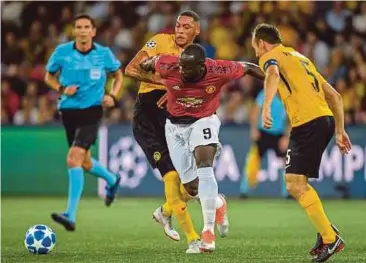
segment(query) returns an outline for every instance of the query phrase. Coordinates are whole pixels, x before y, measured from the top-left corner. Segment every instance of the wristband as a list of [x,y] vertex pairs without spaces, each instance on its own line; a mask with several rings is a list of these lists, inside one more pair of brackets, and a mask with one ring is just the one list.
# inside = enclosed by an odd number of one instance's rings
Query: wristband
[[115,105],[117,105],[118,101],[114,95],[110,94],[107,94],[111,97],[112,97],[113,100]]
[[66,88],[65,86],[61,85],[60,84],[58,91],[59,93],[63,94]]

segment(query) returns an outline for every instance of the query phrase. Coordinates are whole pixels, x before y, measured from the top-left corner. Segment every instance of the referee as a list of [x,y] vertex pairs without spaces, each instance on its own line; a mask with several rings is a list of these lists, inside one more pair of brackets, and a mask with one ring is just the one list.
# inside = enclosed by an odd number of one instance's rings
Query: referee
[[[116,97],[122,84],[122,73],[120,69],[121,64],[116,58],[108,47],[104,47],[94,42],[93,38],[96,34],[95,24],[92,18],[87,15],[81,15],[74,18],[73,30],[75,41],[67,42],[56,47],[47,64],[45,79],[46,84],[61,94],[58,107],[65,130],[69,149],[67,157],[69,180],[68,202],[66,211],[62,213],[52,213],[51,217],[56,222],[62,225],[69,231],[74,231],[77,209],[83,191],[84,179],[84,170],[105,180],[107,184],[105,203],[108,206],[113,202],[120,182],[120,176],[111,173],[96,160],[91,158],[90,147],[95,143],[103,112],[102,106],[113,107],[116,103]],[[115,79],[111,93],[105,95],[105,88],[107,76]],[[55,77],[58,72],[60,77]]]

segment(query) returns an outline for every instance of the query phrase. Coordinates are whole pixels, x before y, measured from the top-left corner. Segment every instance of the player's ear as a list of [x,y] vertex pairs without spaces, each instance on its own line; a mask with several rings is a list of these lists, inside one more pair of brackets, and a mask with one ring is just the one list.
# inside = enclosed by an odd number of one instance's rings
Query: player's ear
[[200,25],[199,23],[196,25],[195,36],[198,36],[200,33]]
[[92,30],[92,37],[95,37],[96,35],[96,30],[95,26]]

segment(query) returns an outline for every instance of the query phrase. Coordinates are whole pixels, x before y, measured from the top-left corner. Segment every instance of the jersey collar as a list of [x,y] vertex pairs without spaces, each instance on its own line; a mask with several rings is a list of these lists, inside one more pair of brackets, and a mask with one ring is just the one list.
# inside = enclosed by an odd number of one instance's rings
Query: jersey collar
[[95,42],[92,42],[92,46],[89,50],[83,51],[78,50],[76,46],[76,42],[74,41],[73,45],[73,49],[84,55],[86,55],[91,52],[91,51],[96,49],[96,47],[94,43]]

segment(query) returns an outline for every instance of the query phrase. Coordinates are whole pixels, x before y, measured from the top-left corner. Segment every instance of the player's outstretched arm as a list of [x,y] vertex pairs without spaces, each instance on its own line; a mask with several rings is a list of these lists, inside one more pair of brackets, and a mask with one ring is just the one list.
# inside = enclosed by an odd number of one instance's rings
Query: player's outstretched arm
[[344,154],[349,152],[352,146],[349,138],[344,128],[344,117],[342,97],[328,82],[324,82],[322,85],[325,94],[325,98],[331,110],[334,115],[335,122],[336,142],[341,152]]
[[265,74],[264,89],[264,101],[262,113],[262,121],[264,128],[270,129],[272,125],[271,106],[272,102],[277,92],[280,79],[280,77],[279,70],[277,65],[270,65],[266,70]]
[[247,62],[238,62],[243,65],[245,74],[247,74],[252,76],[260,80],[264,80],[265,79],[265,75],[264,74],[261,70],[259,66],[253,63]]
[[126,75],[136,79],[137,80],[144,82],[163,85],[164,84],[159,75],[149,72],[146,71],[141,68],[140,64],[145,61],[149,58],[148,53],[145,51],[139,51],[129,64],[127,66],[125,72]]

